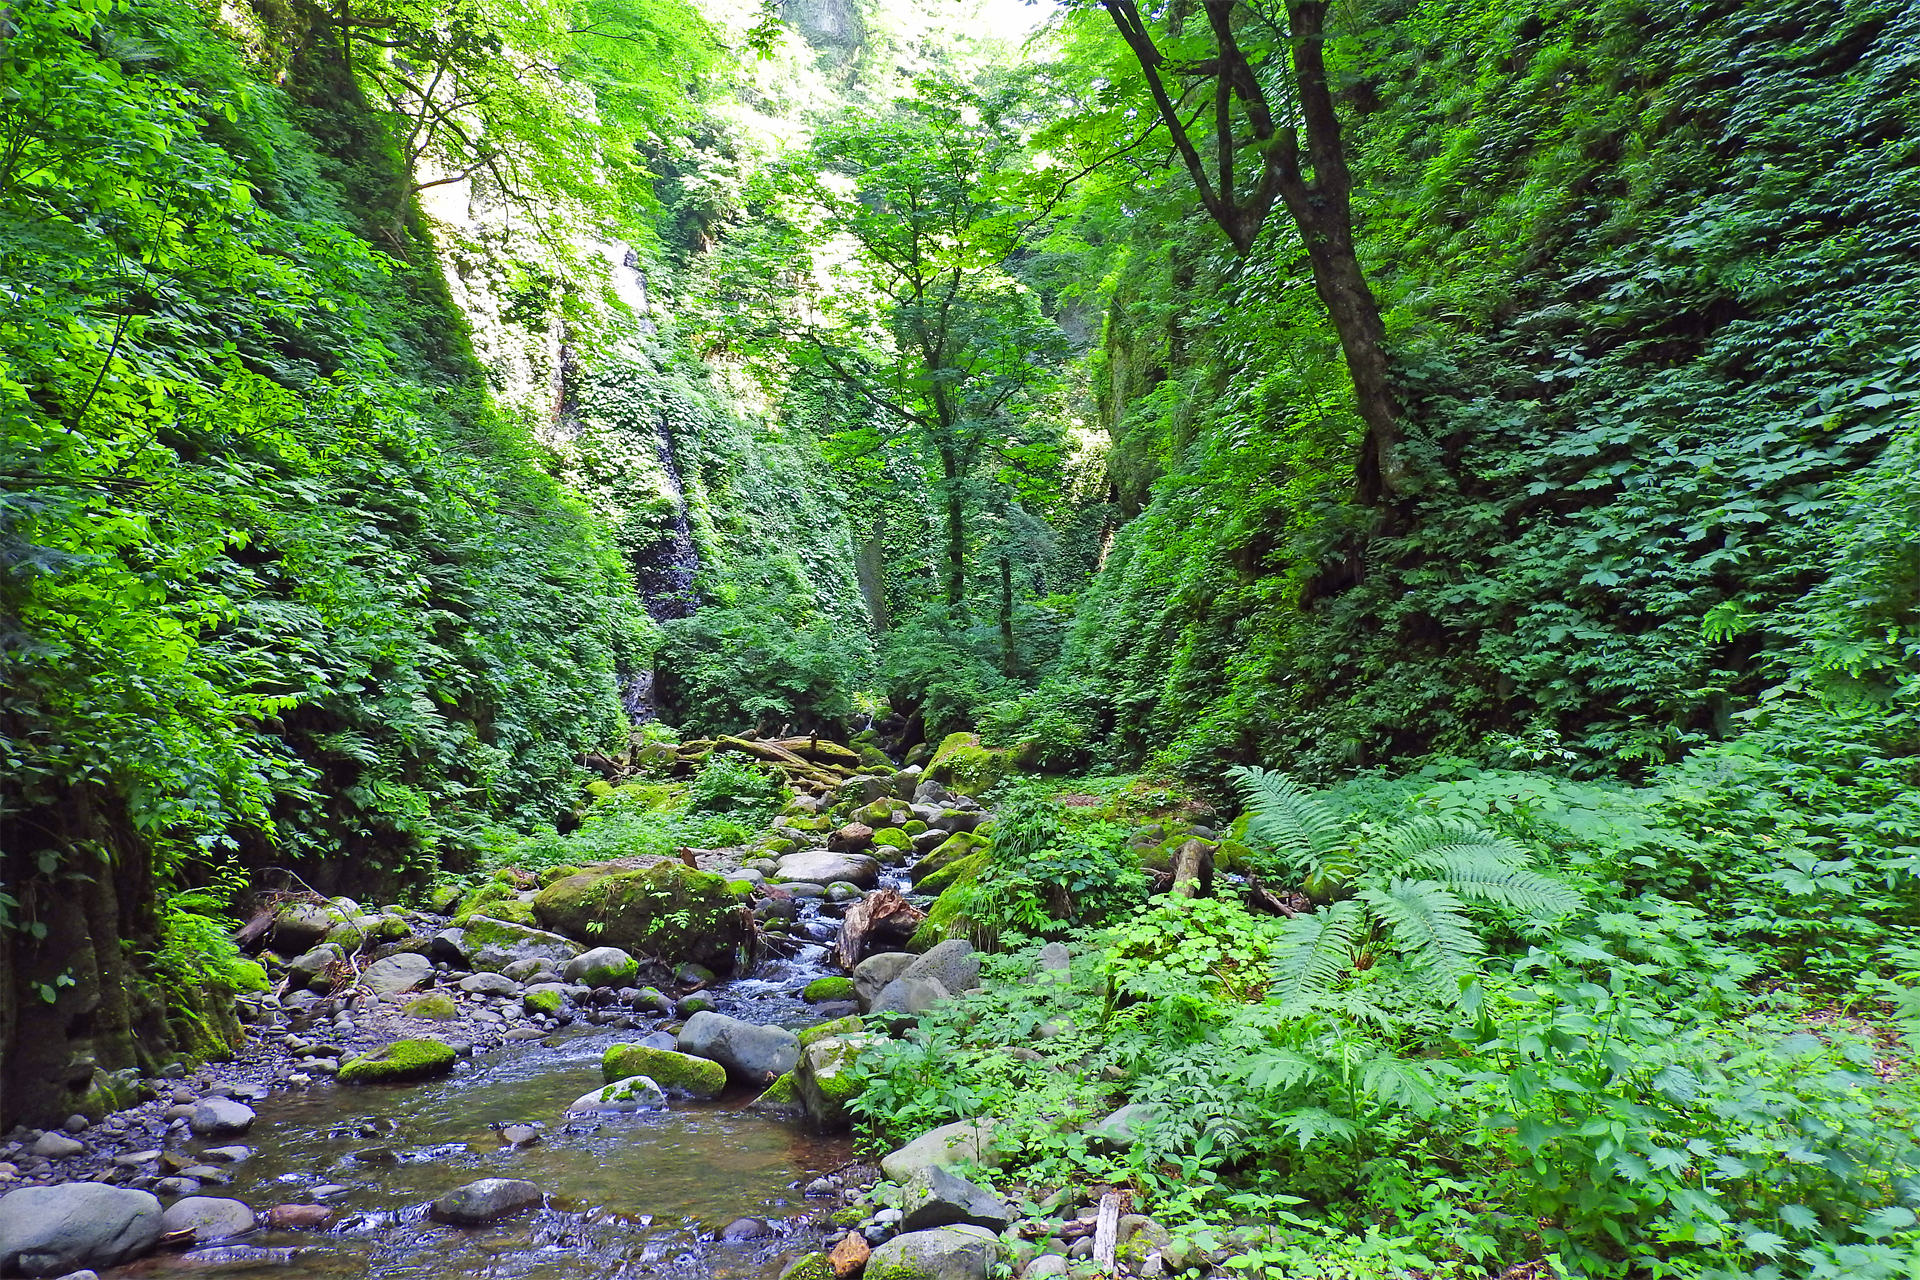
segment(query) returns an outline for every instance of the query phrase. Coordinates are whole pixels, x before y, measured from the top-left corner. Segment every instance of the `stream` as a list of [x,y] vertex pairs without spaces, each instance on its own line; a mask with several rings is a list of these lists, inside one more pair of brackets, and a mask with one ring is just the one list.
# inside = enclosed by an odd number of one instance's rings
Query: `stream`
[[[533,1280],[625,1277],[735,1277],[770,1280],[797,1254],[821,1247],[826,1215],[844,1204],[838,1188],[808,1196],[807,1185],[853,1163],[852,1138],[745,1109],[760,1090],[736,1085],[709,1102],[676,1099],[665,1111],[567,1116],[568,1104],[603,1083],[600,1058],[610,1044],[640,1041],[670,1019],[641,1018],[625,1029],[576,1022],[541,1040],[510,1043],[460,1061],[450,1077],[420,1084],[279,1091],[255,1103],[257,1122],[245,1141],[254,1154],[230,1167],[232,1184],[204,1191],[254,1204],[325,1203],[338,1212],[325,1231],[255,1231],[240,1244],[158,1255],[108,1273],[114,1276],[265,1274],[417,1280],[481,1276]],[[723,1014],[798,1030],[823,1018],[797,995],[811,979],[837,972],[828,959],[843,908],[807,899],[783,946],[793,954],[769,956],[749,975],[716,984],[709,993]],[[546,1192],[546,1205],[478,1229],[443,1226],[427,1219],[427,1203],[457,1186],[491,1177],[526,1179]],[[508,1125],[540,1125],[538,1141],[517,1147],[498,1131]],[[721,1239],[722,1231],[743,1219],[759,1220],[746,1239]],[[187,1143],[190,1153],[233,1143],[231,1138]],[[883,884],[905,886],[904,874],[889,866]]]

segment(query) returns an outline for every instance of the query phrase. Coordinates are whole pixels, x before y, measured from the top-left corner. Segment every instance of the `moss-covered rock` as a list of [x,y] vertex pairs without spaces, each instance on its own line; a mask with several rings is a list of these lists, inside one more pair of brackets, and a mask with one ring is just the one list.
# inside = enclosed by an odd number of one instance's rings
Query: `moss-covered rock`
[[851,978],[840,976],[829,976],[813,980],[803,989],[802,998],[811,1003],[853,1000],[856,996],[855,984]]
[[725,1090],[727,1073],[720,1063],[673,1051],[628,1044],[614,1044],[607,1049],[602,1060],[603,1078],[611,1083],[637,1075],[649,1077],[668,1093],[703,1098],[716,1096]]
[[802,1050],[800,1059],[793,1072],[794,1093],[810,1120],[823,1128],[836,1130],[847,1127],[852,1121],[846,1105],[860,1093],[861,1087],[852,1067],[863,1048],[882,1038],[868,1035],[821,1037]]
[[893,826],[896,811],[901,811],[900,821],[904,822],[910,817],[904,804],[891,798],[883,798],[855,809],[851,816],[852,820],[877,830]]
[[516,923],[530,924],[534,922],[529,906],[520,899],[521,889],[512,883],[496,878],[488,881],[462,899],[454,913],[454,925],[463,927],[472,916],[483,915]]
[[570,875],[579,873],[581,869],[577,866],[567,865],[562,865],[543,869],[539,874],[539,882],[544,887],[563,879]]
[[440,1041],[422,1038],[397,1041],[371,1053],[348,1060],[340,1066],[337,1079],[344,1084],[396,1083],[433,1078],[450,1072],[457,1056],[453,1047]]
[[1012,762],[1007,751],[982,747],[979,737],[973,733],[959,732],[946,736],[927,765],[924,776],[962,794],[979,796],[1004,779],[1011,772]]
[[970,884],[977,880],[988,863],[989,852],[983,849],[950,863],[915,883],[916,892],[940,895],[955,884]]
[[801,1030],[797,1033],[803,1051],[817,1041],[825,1038],[857,1035],[864,1030],[864,1022],[857,1014],[829,1020]]
[[404,1011],[408,1016],[439,1021],[452,1020],[459,1016],[459,1010],[452,998],[443,993],[436,992],[416,999],[404,1006]]
[[529,923],[504,921],[488,916],[473,916],[467,922],[462,931],[462,945],[475,970],[500,971],[517,960],[534,959],[550,961],[555,968],[562,968],[581,952],[581,947],[566,937],[534,927]]
[[748,1110],[784,1118],[792,1118],[804,1114],[804,1110],[794,1094],[794,1073],[788,1072],[776,1078],[761,1095],[748,1104]]
[[797,1258],[780,1273],[779,1280],[835,1280],[835,1273],[825,1253],[816,1251]]
[[969,832],[955,832],[932,849],[912,866],[910,874],[917,887],[920,880],[970,855],[987,843],[983,838]]
[[558,1012],[563,1002],[560,992],[549,990],[531,990],[524,994],[522,1000],[523,1007],[529,1014],[550,1015]]
[[911,836],[903,828],[883,827],[875,831],[871,842],[873,846],[905,851],[912,848]]
[[572,938],[657,958],[671,963],[696,962],[723,973],[733,971],[738,954],[751,940],[751,917],[720,876],[692,869],[676,861],[663,859],[640,868],[590,869],[547,886],[533,901],[533,915],[545,927]]

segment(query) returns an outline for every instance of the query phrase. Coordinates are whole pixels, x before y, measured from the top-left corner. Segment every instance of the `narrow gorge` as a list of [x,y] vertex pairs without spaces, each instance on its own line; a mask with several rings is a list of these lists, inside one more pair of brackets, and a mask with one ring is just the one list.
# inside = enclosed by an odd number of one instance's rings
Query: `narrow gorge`
[[1920,34],[1920,10],[1900,0],[1356,0],[1100,0],[35,0],[0,13],[0,1276],[738,1277],[742,1280],[1908,1280],[1920,1274]]

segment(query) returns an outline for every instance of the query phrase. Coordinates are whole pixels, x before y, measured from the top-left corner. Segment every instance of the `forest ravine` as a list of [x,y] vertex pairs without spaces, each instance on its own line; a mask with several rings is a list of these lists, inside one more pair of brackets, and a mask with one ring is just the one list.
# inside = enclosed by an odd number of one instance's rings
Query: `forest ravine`
[[0,14],[0,1276],[290,1267],[325,1275],[973,1280],[1217,1277],[1911,1280],[1920,1268],[1920,18],[1898,0],[1357,0],[1054,0],[339,0],[37,0]]

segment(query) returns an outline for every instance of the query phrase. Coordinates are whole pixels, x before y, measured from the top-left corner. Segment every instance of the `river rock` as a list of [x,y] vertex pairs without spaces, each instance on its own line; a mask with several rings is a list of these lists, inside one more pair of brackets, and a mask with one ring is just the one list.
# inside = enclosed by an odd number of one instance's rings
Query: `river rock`
[[918,1171],[904,1186],[902,1196],[902,1229],[907,1232],[962,1223],[985,1228],[997,1233],[1005,1229],[1015,1216],[1010,1207],[991,1190],[962,1177],[942,1165],[930,1165]]
[[1071,969],[1071,953],[1063,943],[1051,942],[1041,948],[1036,957],[1035,974],[1036,978],[1043,978],[1050,974],[1066,975]]
[[862,1271],[870,1259],[871,1249],[865,1238],[857,1231],[849,1231],[829,1254],[828,1260],[836,1280],[850,1280]]
[[667,1104],[666,1093],[649,1077],[635,1075],[582,1095],[567,1108],[568,1112],[629,1112],[663,1110]]
[[814,850],[790,855],[780,860],[776,880],[804,882],[823,886],[838,881],[849,882],[869,889],[877,885],[881,867],[874,858],[860,853]]
[[877,994],[867,1012],[874,1015],[893,1013],[916,1015],[923,1014],[952,994],[938,980],[922,977],[901,977],[891,982]]
[[452,1225],[473,1226],[486,1224],[542,1202],[543,1194],[534,1183],[516,1179],[487,1178],[465,1185],[438,1198],[429,1207],[429,1216],[435,1221]]
[[191,1231],[194,1243],[207,1243],[235,1238],[254,1229],[256,1216],[247,1205],[238,1200],[193,1196],[177,1201],[166,1209],[162,1218],[162,1231],[169,1236]]
[[889,1180],[904,1184],[922,1169],[934,1166],[952,1167],[964,1163],[997,1168],[1000,1156],[991,1144],[992,1125],[985,1121],[961,1121],[934,1129],[881,1159],[881,1169]]
[[899,976],[902,980],[932,979],[954,995],[978,985],[981,965],[980,957],[971,944],[963,939],[950,939],[934,946],[905,968]]
[[724,1242],[742,1242],[765,1238],[772,1233],[766,1220],[754,1218],[741,1218],[728,1223],[720,1232],[720,1240]]
[[859,1093],[853,1084],[851,1069],[863,1047],[884,1037],[860,1034],[817,1039],[806,1045],[794,1070],[794,1095],[810,1118],[822,1128],[834,1130],[847,1128],[852,1123],[846,1104]]
[[200,1100],[194,1107],[189,1123],[194,1133],[203,1137],[233,1136],[246,1132],[255,1122],[256,1116],[252,1109],[232,1099],[217,1097],[208,1097]]
[[615,947],[597,947],[585,952],[568,963],[563,973],[568,982],[581,983],[591,988],[617,988],[629,985],[639,974],[639,962],[625,951]]
[[336,945],[323,943],[299,955],[287,965],[295,987],[311,987],[330,966],[345,959],[345,951]]
[[0,1273],[39,1277],[60,1276],[80,1268],[117,1265],[147,1252],[158,1242],[162,1232],[162,1206],[153,1194],[88,1181],[55,1186],[22,1188],[0,1197]]
[[783,1028],[749,1023],[714,1012],[702,1011],[690,1017],[678,1035],[679,1052],[718,1061],[731,1075],[751,1083],[764,1084],[795,1068],[800,1055],[799,1039],[794,1033]]
[[663,858],[636,868],[625,862],[585,870],[554,882],[533,899],[533,914],[542,924],[567,936],[654,957],[670,965],[692,961],[723,973],[732,971],[754,935],[750,910],[729,889],[721,876],[687,867],[677,860]]
[[61,1159],[81,1154],[86,1150],[86,1146],[61,1132],[49,1130],[32,1144],[31,1150],[34,1155],[49,1159]]
[[614,1044],[607,1049],[602,1060],[603,1078],[610,1083],[636,1076],[647,1076],[669,1093],[701,1098],[717,1096],[725,1090],[727,1077],[725,1067],[710,1059],[640,1044]]
[[880,992],[918,958],[907,952],[892,952],[873,955],[861,961],[852,971],[857,997],[863,1008],[869,1005]]
[[867,1273],[888,1280],[986,1280],[998,1256],[998,1238],[993,1232],[972,1225],[955,1225],[901,1234],[874,1249],[867,1263]]
[[276,1229],[311,1230],[324,1228],[331,1223],[336,1214],[335,1210],[328,1206],[316,1204],[282,1204],[270,1208],[264,1216],[267,1226]]
[[434,934],[429,944],[428,956],[436,962],[443,963],[455,968],[470,968],[470,959],[465,938],[465,930],[457,927],[449,927],[441,930]]
[[1032,1261],[1021,1274],[1022,1280],[1061,1280],[1068,1275],[1070,1266],[1069,1260],[1063,1254],[1041,1254]]
[[379,996],[397,995],[412,991],[430,981],[433,973],[432,963],[426,955],[402,952],[373,962],[360,976],[359,985]]
[[522,990],[520,984],[500,973],[480,972],[461,979],[457,986],[464,992],[486,996],[501,997],[518,996]]
[[340,1064],[337,1079],[343,1084],[366,1084],[422,1080],[449,1073],[458,1055],[453,1046],[426,1037],[398,1041]]

